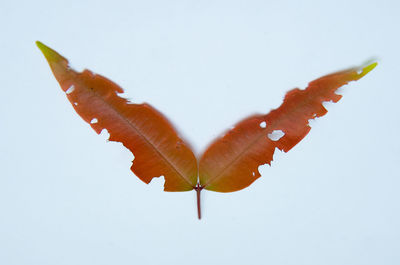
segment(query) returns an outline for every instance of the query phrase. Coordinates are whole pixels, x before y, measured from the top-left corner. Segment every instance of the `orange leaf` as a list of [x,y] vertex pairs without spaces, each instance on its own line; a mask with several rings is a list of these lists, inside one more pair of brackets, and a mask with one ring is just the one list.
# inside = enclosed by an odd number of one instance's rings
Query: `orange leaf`
[[331,101],[338,102],[342,96],[335,93],[337,89],[351,81],[358,80],[374,68],[378,64],[374,63],[363,68],[354,68],[325,76],[311,82],[305,90],[293,89],[286,94],[283,104],[278,108],[265,115],[254,115],[240,122],[222,137],[211,144],[204,153],[199,162],[199,170],[200,186],[208,190],[223,192],[232,192],[245,188],[261,176],[257,168],[261,165],[271,163],[276,148],[287,152],[306,136],[310,130],[309,120],[325,115],[327,111],[323,106],[323,102]]
[[116,93],[123,93],[123,89],[111,81],[100,75],[96,75],[88,70],[79,73],[69,68],[67,59],[63,57],[53,50],[41,43],[36,43],[46,58],[57,80],[77,113],[99,134],[105,128],[110,134],[110,141],[120,142],[134,154],[134,158],[131,169],[143,182],[148,183],[154,178],[163,175],[165,179],[164,191],[186,191],[194,189],[197,183],[198,174],[196,158],[188,145],[181,140],[170,122],[159,112],[148,104],[133,104]]

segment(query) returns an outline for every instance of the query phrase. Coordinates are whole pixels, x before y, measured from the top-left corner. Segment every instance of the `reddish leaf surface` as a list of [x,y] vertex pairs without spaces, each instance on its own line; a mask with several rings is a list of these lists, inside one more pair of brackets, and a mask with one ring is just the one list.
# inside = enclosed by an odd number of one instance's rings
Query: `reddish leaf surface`
[[[254,115],[240,122],[222,137],[211,144],[201,157],[199,164],[199,170],[200,186],[208,190],[223,192],[232,192],[245,188],[261,176],[257,168],[261,165],[271,163],[276,148],[287,152],[306,136],[310,130],[309,120],[325,115],[327,111],[321,103],[329,101],[336,102],[340,100],[341,96],[335,93],[337,89],[351,81],[360,79],[375,67],[376,62],[363,68],[355,68],[327,75],[311,82],[305,90],[293,89],[286,94],[283,104],[278,108],[265,115]],[[277,137],[277,132],[285,133],[281,138]]]
[[197,162],[195,157],[189,146],[180,139],[170,122],[160,113],[148,104],[133,104],[121,97],[116,93],[123,93],[123,89],[111,81],[100,75],[95,74],[87,70],[80,73],[69,68],[67,60],[53,50],[41,43],[36,43],[45,56],[57,80],[77,113],[99,134],[105,128],[110,134],[110,141],[120,142],[134,154],[134,158],[131,169],[143,182],[148,183],[155,177],[164,176],[165,180],[164,191],[184,191],[191,190],[196,186],[198,177]]
[[232,192],[245,188],[260,177],[258,166],[271,163],[276,148],[286,152],[292,148],[307,135],[310,129],[309,120],[323,116],[327,112],[321,103],[329,101],[336,102],[342,97],[335,93],[337,89],[351,81],[360,79],[375,67],[376,63],[364,67],[354,68],[328,75],[311,82],[305,90],[293,89],[286,94],[283,104],[278,108],[265,115],[254,115],[238,123],[235,127],[209,146],[200,159],[198,169],[196,159],[189,146],[180,139],[173,127],[164,116],[148,104],[132,104],[117,94],[123,92],[122,88],[104,77],[85,70],[81,74],[69,68],[67,60],[53,50],[38,41],[37,46],[42,50],[55,76],[77,113],[99,134],[104,128],[110,133],[110,141],[122,142],[135,156],[131,169],[141,180],[148,184],[154,177],[165,176],[164,191],[185,191],[194,189],[197,194],[198,217],[201,218],[200,207],[200,194],[202,189],[223,192]]

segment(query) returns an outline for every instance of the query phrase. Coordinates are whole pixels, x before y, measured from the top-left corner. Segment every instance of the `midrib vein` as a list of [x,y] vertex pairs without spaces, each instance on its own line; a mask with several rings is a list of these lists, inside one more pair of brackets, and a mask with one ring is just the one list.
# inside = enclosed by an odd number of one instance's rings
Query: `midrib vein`
[[[185,177],[174,165],[162,152],[161,153],[152,142],[128,119],[117,110],[113,105],[109,103],[96,93],[93,90],[87,89],[88,90],[96,96],[96,98],[100,100],[114,112],[118,116],[128,124],[141,138],[145,140],[145,142],[153,148],[162,160],[166,162],[167,166],[168,165],[183,179],[191,186],[192,186],[191,182],[187,179]],[[127,103],[127,100],[118,96],[119,95],[113,95],[126,101]]]
[[214,177],[209,179],[203,186],[204,187],[205,187],[216,180],[220,178],[224,172],[225,172],[249,150],[253,147],[253,145],[264,135],[260,132],[258,136],[245,148],[225,167]]
[[[255,143],[259,141],[261,137],[263,137],[265,132],[273,131],[276,130],[276,129],[279,124],[280,123],[274,122],[271,127],[275,129],[263,130],[259,132],[259,133],[251,143],[245,148],[225,167],[214,177],[209,179],[203,186],[206,187],[206,186],[220,178],[223,174],[225,172],[237,161],[246,153],[252,148]],[[308,102],[312,100],[308,97],[305,98],[308,100],[303,101],[303,105],[302,103],[299,107],[296,107],[289,110],[285,116],[289,116],[299,108],[303,106],[308,104]],[[267,137],[268,140],[272,142],[276,142],[271,140]],[[277,111],[280,107],[276,108],[278,109],[276,109],[272,111]],[[268,114],[261,116],[265,118]],[[323,100],[320,104],[322,104]],[[274,150],[276,147],[275,145]]]

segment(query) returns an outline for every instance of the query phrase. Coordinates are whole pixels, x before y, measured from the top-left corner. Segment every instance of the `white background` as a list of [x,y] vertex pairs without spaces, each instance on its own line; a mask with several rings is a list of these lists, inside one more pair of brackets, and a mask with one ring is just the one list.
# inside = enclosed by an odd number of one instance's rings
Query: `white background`
[[[398,1],[103,1],[70,1],[2,1],[0,5],[0,76],[1,92],[0,115],[0,264],[8,265],[59,264],[308,264],[400,264],[400,192],[399,89],[400,6]],[[156,179],[147,186],[130,172],[132,155],[118,143],[107,143],[104,136],[98,136],[73,110],[52,74],[43,56],[33,43],[38,39],[67,57],[76,70],[88,68],[109,78],[125,88],[127,96],[136,103],[148,102],[163,112],[199,154],[215,137],[241,119],[256,112],[265,113],[279,105],[286,91],[298,86],[304,88],[308,82],[325,74],[360,64],[371,58],[378,58],[379,66],[363,79],[343,88],[344,98],[337,104],[330,104],[328,114],[315,122],[309,135],[289,153],[277,152],[272,167],[261,166],[262,177],[247,189],[226,194],[203,191],[203,220],[196,220],[195,192],[167,193],[162,191],[163,179]]]

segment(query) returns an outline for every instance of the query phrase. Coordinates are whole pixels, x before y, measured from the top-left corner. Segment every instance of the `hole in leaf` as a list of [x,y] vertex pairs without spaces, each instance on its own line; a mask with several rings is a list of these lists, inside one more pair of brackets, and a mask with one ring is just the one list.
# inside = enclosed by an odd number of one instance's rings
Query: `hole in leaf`
[[315,125],[318,118],[312,118],[314,119],[309,119],[308,122],[308,126],[313,127]]
[[312,127],[319,118],[315,112],[312,116],[314,116],[310,119],[308,119],[308,126]]
[[176,149],[180,149],[183,143],[181,140],[178,140],[175,145],[175,147]]
[[102,129],[102,130],[99,135],[101,136],[101,138],[105,139],[107,142],[109,139],[110,135],[107,129]]
[[92,124],[94,124],[98,122],[98,119],[97,118],[93,118],[90,122]]
[[65,93],[68,94],[72,93],[75,89],[75,86],[73,85],[71,85],[66,91]]
[[262,122],[258,125],[262,128],[266,128],[266,124],[267,125],[265,121]]
[[343,85],[345,86],[339,87],[339,88],[335,90],[335,94],[340,95],[342,95],[343,97],[345,90],[346,90],[348,85]]
[[151,184],[153,185],[148,186],[155,190],[159,190],[164,188],[165,182],[165,177],[162,175],[158,177],[153,177],[150,181]]
[[272,133],[268,134],[268,138],[273,141],[277,141],[282,138],[285,134],[282,130],[276,130],[272,131]]
[[77,106],[79,104],[76,102],[74,102],[74,105]]
[[327,110],[329,111],[329,109],[330,109],[333,104],[334,106],[334,102],[330,101],[325,101],[323,102],[322,103],[323,107]]

